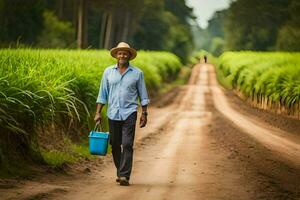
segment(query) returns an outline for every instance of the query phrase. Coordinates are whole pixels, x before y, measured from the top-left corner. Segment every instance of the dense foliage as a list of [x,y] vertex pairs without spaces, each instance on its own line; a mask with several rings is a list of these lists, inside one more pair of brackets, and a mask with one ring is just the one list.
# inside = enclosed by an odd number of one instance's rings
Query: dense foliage
[[174,53],[184,61],[193,48],[193,43],[190,23],[194,18],[192,9],[186,5],[185,0],[129,0],[125,1],[117,0],[104,1],[98,0],[16,0],[12,1],[8,0],[0,0],[0,46],[6,47],[11,46],[28,46],[40,48],[80,48],[92,48],[109,49],[115,46],[119,41],[126,41],[139,50],[159,50],[170,51]]
[[219,76],[222,82],[229,85],[243,94],[243,96],[264,108],[268,107],[276,110],[279,112],[286,112],[290,114],[299,113],[300,91],[300,53],[294,53],[280,52],[276,53],[248,52],[225,52],[220,58],[220,63],[218,67]]
[[[108,51],[81,51],[49,50],[0,50],[0,91],[1,105],[0,109],[1,113],[0,118],[1,129],[23,133],[31,126],[33,128],[37,125],[46,124],[50,121],[55,121],[63,123],[62,118],[85,123],[88,117],[90,112],[94,112],[95,102],[102,73],[106,66],[113,64],[115,62],[109,55]],[[178,73],[181,65],[177,57],[169,53],[163,52],[139,52],[138,58],[132,64],[138,66],[144,71],[147,87],[151,90],[157,91],[163,82],[172,81]]]
[[199,37],[197,45],[198,48],[205,49],[218,56],[222,51],[231,50],[249,50],[264,51],[268,50],[289,51],[300,51],[300,28],[300,2],[296,0],[237,0],[231,2],[229,8],[216,12],[209,21],[208,27],[205,29],[201,29],[196,32],[197,36]]
[[[49,137],[53,132],[58,136],[57,131],[72,138],[80,138],[83,134],[87,139],[87,134],[93,127],[93,121],[97,95],[102,74],[105,68],[110,65],[115,64],[115,60],[111,57],[108,51],[76,50],[71,51],[63,50],[58,50],[2,49],[0,52],[0,166],[0,172],[3,167],[9,169],[11,164],[7,164],[8,160],[21,160],[31,155],[32,147],[39,152],[36,142],[37,133],[45,138]],[[143,70],[147,87],[150,94],[157,94],[164,84],[173,81],[176,77],[181,67],[181,63],[178,57],[173,54],[165,52],[147,52],[139,51],[137,57],[132,63],[133,66],[137,66]],[[13,156],[22,156],[17,158]],[[2,165],[6,163],[6,167]]]

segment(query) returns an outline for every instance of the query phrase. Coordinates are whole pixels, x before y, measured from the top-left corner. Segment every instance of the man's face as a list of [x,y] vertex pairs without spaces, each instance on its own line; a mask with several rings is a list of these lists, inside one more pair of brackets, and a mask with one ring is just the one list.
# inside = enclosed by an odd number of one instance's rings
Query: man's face
[[128,63],[129,59],[130,59],[130,55],[129,51],[123,50],[121,50],[117,52],[117,59],[119,64],[124,64]]

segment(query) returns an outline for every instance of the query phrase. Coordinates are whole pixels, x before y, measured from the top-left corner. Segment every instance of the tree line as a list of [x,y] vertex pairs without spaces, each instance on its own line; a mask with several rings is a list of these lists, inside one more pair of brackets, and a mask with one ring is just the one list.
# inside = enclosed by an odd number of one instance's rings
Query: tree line
[[226,50],[244,50],[267,51],[300,51],[300,2],[296,0],[236,0],[232,1],[228,9],[217,11],[209,21],[209,26],[205,29],[201,29],[197,32],[200,37],[198,40],[197,47],[202,48],[214,53],[215,55],[219,55]]
[[184,61],[189,53],[193,50],[193,39],[190,22],[195,20],[192,8],[187,6],[185,0],[128,0],[126,1],[118,0],[27,0],[0,0],[0,47],[28,46],[42,48],[101,48],[109,49],[116,45],[119,41],[129,41],[136,49],[161,50],[171,51],[176,54]]
[[185,0],[108,0],[0,0],[0,47],[27,46],[41,48],[75,48],[110,49],[120,41],[127,41],[137,49],[160,50],[171,51],[181,58],[183,62],[194,49],[204,49],[216,55],[220,55],[225,50],[245,50],[268,51],[272,50],[289,51],[300,51],[300,2],[296,0],[239,0],[231,1],[230,6],[226,9],[215,12],[210,20],[207,28],[203,29],[194,23],[195,19],[192,8],[188,7]]

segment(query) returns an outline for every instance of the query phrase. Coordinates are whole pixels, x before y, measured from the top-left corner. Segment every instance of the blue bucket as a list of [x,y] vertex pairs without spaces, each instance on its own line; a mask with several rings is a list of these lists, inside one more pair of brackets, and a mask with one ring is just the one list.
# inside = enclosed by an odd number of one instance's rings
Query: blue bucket
[[96,131],[97,127],[97,124],[94,130],[90,132],[89,139],[89,149],[91,154],[94,155],[98,155],[105,156],[107,153],[109,137],[109,133],[107,132],[100,132]]

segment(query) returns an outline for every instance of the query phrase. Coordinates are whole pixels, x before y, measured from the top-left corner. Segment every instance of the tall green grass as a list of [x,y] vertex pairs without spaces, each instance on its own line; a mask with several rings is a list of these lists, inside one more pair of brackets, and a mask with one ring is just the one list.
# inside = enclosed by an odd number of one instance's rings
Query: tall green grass
[[253,103],[262,108],[275,110],[276,112],[294,115],[299,115],[300,89],[300,53],[274,52],[225,52],[219,59],[218,71],[225,82],[229,84],[233,88],[240,92],[245,98],[250,99]]
[[[104,68],[117,62],[110,56],[109,51],[73,50],[42,50],[20,49],[0,49],[0,135],[14,134],[18,139],[18,135],[23,138],[27,138],[29,142],[34,138],[37,131],[41,132],[49,129],[49,127],[58,127],[68,134],[73,134],[70,132],[88,132],[92,127],[93,116],[95,111],[95,104],[98,92],[100,82]],[[131,63],[144,71],[146,84],[149,91],[153,93],[159,90],[162,85],[175,79],[182,66],[178,57],[173,54],[165,52],[153,52],[139,51],[137,58]]]

